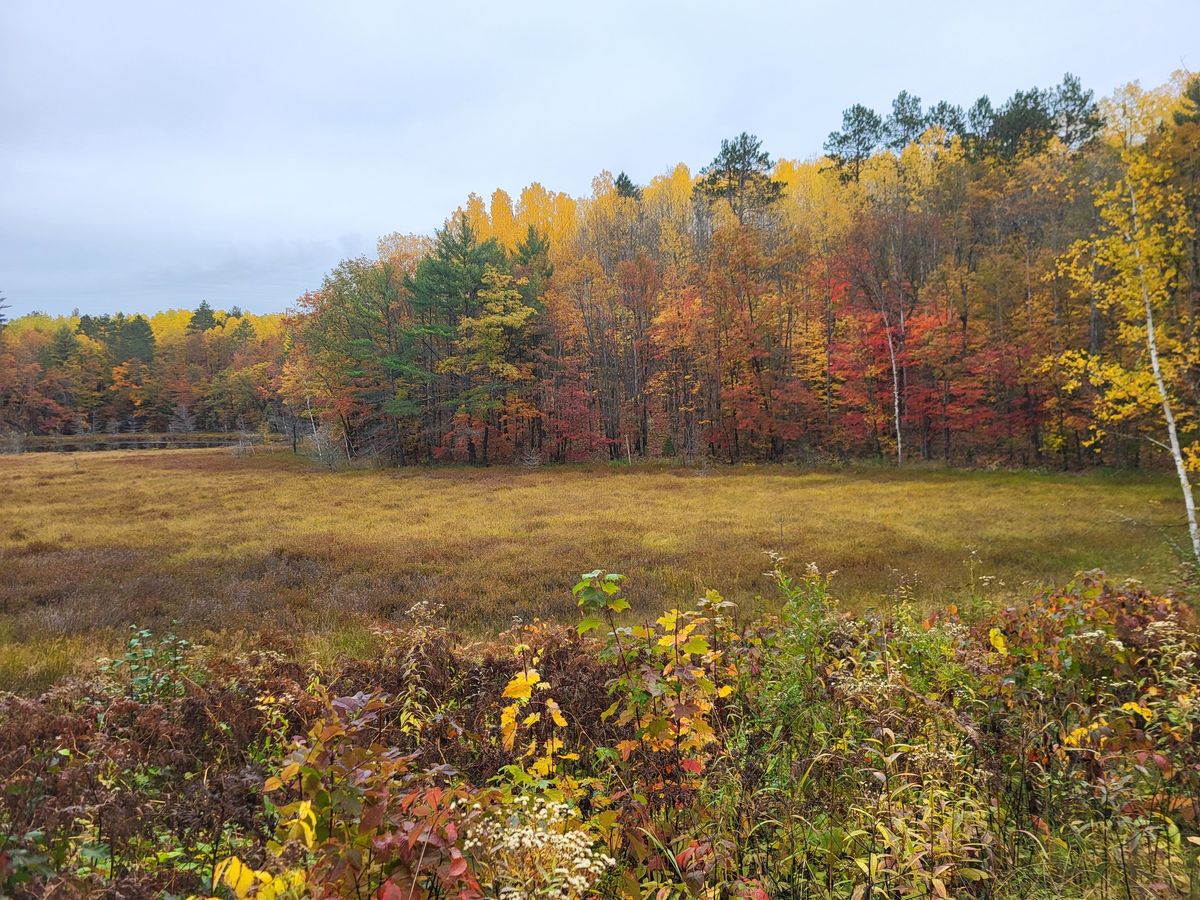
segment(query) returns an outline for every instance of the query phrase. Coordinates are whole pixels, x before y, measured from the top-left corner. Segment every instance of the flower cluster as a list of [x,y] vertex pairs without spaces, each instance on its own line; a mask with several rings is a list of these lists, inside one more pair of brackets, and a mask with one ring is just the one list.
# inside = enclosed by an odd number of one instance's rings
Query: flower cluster
[[504,900],[535,897],[573,900],[584,896],[615,860],[595,847],[594,836],[573,824],[573,812],[568,805],[520,795],[492,816],[472,828],[463,847],[473,858],[483,883],[491,883]]
[[444,621],[445,609],[443,604],[431,602],[427,600],[418,600],[405,611],[406,618],[415,626],[429,628],[438,626]]
[[886,703],[903,689],[887,675],[867,671],[860,674],[844,670],[833,673],[830,680],[832,686],[841,697],[847,700],[874,705]]

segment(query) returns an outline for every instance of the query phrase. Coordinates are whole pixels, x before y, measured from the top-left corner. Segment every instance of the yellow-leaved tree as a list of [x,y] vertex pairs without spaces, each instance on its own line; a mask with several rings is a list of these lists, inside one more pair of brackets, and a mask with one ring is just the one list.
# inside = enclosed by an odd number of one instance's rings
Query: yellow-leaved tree
[[1182,404],[1178,387],[1186,376],[1189,351],[1186,325],[1172,309],[1188,242],[1193,236],[1184,194],[1175,184],[1169,156],[1159,150],[1158,140],[1125,141],[1120,179],[1097,199],[1101,227],[1087,239],[1076,242],[1060,260],[1060,269],[1116,321],[1119,337],[1114,347],[1122,357],[1087,360],[1088,379],[1099,391],[1094,413],[1097,428],[1117,426],[1141,412],[1157,408],[1167,440],[1145,434],[1146,439],[1171,453],[1183,496],[1191,548],[1200,566],[1200,533],[1185,447],[1180,434],[1195,427],[1195,411]]

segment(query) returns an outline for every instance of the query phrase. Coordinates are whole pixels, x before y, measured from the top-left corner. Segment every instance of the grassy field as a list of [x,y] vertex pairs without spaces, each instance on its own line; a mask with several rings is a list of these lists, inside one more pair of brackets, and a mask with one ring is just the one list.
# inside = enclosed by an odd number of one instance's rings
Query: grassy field
[[941,604],[974,592],[993,598],[1030,594],[1031,586],[1068,579],[1077,570],[1103,566],[1111,575],[1137,577],[1157,589],[1169,587],[1176,564],[1167,536],[1178,531],[1177,489],[1167,477],[874,469],[811,472],[781,467],[744,467],[699,471],[669,468],[440,469],[323,471],[280,450],[237,458],[228,449],[25,455],[0,459],[0,686],[30,690],[118,645],[129,623],[161,625],[177,617],[189,633],[220,632],[233,642],[262,629],[307,634],[313,653],[370,652],[364,617],[399,619],[418,601],[444,605],[446,620],[468,634],[502,629],[516,617],[574,617],[568,587],[579,572],[598,566],[630,575],[627,593],[636,610],[687,603],[705,586],[749,606],[762,587],[767,550],[779,550],[798,567],[812,561],[839,572],[836,589],[851,605],[866,606],[903,591],[919,604]]

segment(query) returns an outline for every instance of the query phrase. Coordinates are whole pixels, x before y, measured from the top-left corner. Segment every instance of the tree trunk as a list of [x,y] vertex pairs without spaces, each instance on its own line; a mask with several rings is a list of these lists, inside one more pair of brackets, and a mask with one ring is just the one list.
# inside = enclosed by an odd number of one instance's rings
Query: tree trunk
[[900,383],[895,348],[889,318],[885,312],[882,316],[886,331],[893,386],[893,400],[896,443],[897,466],[901,468],[903,461],[903,448],[900,403]]
[[[1147,333],[1147,343],[1152,369],[1168,431],[1170,451],[1173,459],[1183,495],[1191,544],[1196,563],[1200,567],[1200,527],[1197,522],[1196,506],[1187,470],[1181,450],[1174,416],[1159,362],[1151,296],[1146,279],[1140,248],[1136,241],[1132,242],[1140,280]],[[1135,232],[1137,228],[1137,212],[1136,197],[1131,183],[1129,189]]]

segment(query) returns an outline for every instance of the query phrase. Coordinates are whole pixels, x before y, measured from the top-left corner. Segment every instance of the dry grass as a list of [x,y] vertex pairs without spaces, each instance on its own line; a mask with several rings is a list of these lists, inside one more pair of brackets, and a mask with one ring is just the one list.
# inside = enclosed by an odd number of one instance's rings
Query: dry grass
[[[918,603],[937,603],[962,594],[971,577],[966,560],[977,551],[976,583],[986,594],[1027,593],[1029,584],[1065,579],[1081,568],[1103,567],[1115,576],[1136,576],[1156,588],[1168,588],[1175,562],[1163,530],[1178,523],[1176,489],[1167,477],[858,469],[812,473],[784,467],[744,467],[716,470],[576,468],[322,471],[280,450],[241,459],[224,449],[27,455],[0,460],[0,686],[42,684],[90,650],[112,650],[127,625],[183,619],[185,631],[275,628],[305,634],[318,657],[370,644],[353,637],[363,616],[401,617],[417,600],[443,604],[452,626],[471,633],[503,627],[514,617],[571,617],[574,609],[566,587],[579,572],[598,566],[630,573],[629,598],[646,609],[689,601],[703,585],[716,587],[732,599],[753,603],[766,562],[763,551],[776,548],[794,561],[838,569],[841,596],[861,606],[905,583]],[[22,672],[36,660],[41,667],[32,679]]]

